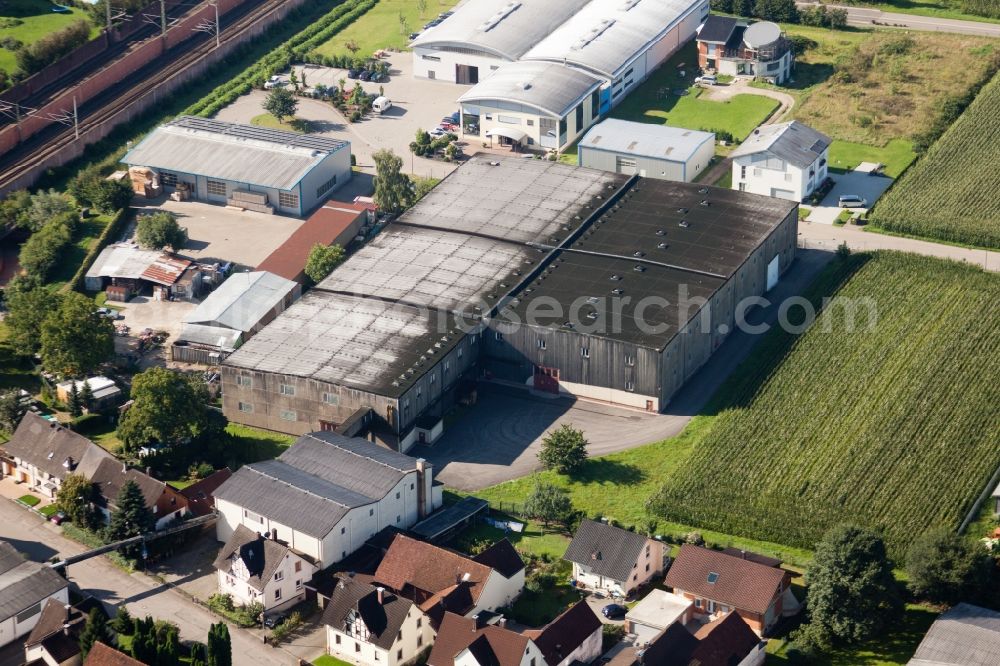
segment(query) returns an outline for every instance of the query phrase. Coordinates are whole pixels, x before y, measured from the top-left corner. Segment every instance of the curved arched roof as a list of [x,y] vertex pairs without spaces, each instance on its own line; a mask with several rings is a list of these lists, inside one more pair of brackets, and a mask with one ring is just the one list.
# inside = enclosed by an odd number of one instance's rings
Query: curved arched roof
[[490,76],[476,85],[459,98],[459,103],[471,103],[496,100],[529,106],[547,114],[558,117],[564,116],[585,96],[600,87],[602,81],[580,70],[555,63],[521,61],[506,64]]

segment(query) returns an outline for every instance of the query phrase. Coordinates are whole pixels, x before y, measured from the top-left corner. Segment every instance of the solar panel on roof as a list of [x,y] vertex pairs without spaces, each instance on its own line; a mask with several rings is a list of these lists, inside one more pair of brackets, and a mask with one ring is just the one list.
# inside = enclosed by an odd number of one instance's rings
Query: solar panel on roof
[[217,120],[192,116],[182,116],[169,124],[178,127],[191,129],[229,136],[310,149],[332,152],[344,146],[346,142],[330,138],[312,135],[304,135],[289,131],[277,130],[261,127],[231,123]]

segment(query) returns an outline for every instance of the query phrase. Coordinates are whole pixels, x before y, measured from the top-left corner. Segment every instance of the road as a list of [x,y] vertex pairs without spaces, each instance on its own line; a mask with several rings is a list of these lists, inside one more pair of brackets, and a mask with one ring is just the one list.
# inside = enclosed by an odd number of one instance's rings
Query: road
[[[922,31],[943,32],[1000,38],[1000,24],[967,20],[947,19],[888,12],[870,8],[826,4],[827,8],[843,9],[847,11],[849,25],[859,27],[881,27],[890,26]],[[810,2],[796,2],[797,6],[801,8],[813,6],[818,3]]]
[[837,226],[819,223],[799,222],[799,246],[811,249],[833,251],[842,242],[846,242],[850,248],[856,251],[879,250],[894,250],[960,261],[980,266],[990,271],[1000,272],[1000,252],[966,248],[873,232],[867,232],[856,226]]
[[[69,579],[113,609],[124,601],[133,616],[151,616],[178,624],[182,640],[205,642],[209,626],[219,620],[213,614],[191,602],[178,592],[142,574],[127,574],[101,556],[69,566]],[[84,547],[58,534],[58,528],[42,520],[40,516],[16,505],[8,499],[0,498],[0,538],[9,541],[19,551],[27,554],[36,561],[43,561],[56,554],[65,556],[85,551]],[[297,660],[283,651],[266,646],[250,633],[230,625],[234,663],[266,666],[298,664]]]

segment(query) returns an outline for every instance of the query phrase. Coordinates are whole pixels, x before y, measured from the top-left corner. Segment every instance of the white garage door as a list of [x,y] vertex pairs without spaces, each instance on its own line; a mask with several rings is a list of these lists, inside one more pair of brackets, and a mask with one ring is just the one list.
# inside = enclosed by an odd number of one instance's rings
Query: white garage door
[[772,188],[770,196],[789,200],[796,200],[794,193],[794,191],[775,188]]
[[779,257],[777,254],[769,263],[767,267],[767,272],[766,291],[771,290],[778,283],[779,275]]

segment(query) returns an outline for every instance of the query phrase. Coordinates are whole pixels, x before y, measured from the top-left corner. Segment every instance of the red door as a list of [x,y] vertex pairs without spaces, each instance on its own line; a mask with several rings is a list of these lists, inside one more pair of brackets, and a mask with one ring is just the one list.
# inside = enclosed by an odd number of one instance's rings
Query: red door
[[556,394],[559,394],[559,369],[540,366],[535,366],[533,385],[535,390]]

